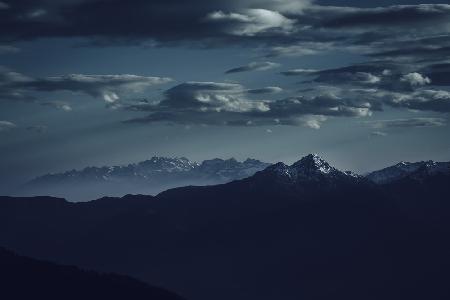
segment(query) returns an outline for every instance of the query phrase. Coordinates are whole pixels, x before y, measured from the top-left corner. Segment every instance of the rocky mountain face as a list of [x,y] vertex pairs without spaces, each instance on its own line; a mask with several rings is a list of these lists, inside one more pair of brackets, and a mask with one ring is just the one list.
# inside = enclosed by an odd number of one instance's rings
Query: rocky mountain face
[[316,183],[321,185],[328,184],[336,184],[342,181],[353,182],[357,182],[361,180],[360,176],[348,171],[341,171],[331,166],[324,160],[315,154],[311,154],[304,157],[300,160],[289,166],[281,162],[270,166],[264,170],[257,173],[256,179],[267,177],[267,180],[273,180],[278,182],[282,182],[286,184],[292,185],[311,184]]

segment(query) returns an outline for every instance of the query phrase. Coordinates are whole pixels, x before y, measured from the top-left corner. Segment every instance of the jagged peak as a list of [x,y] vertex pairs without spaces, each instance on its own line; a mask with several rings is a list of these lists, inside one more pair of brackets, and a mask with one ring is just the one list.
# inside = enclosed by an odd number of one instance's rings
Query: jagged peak
[[446,162],[436,162],[432,160],[426,161],[412,162],[406,162],[402,161],[394,165],[389,167],[369,173],[366,177],[370,180],[376,183],[382,184],[387,183],[410,176],[414,176],[418,174],[422,174],[426,173],[431,174],[442,173],[446,173],[446,174],[450,172],[450,163]]
[[152,156],[149,161],[155,162],[164,161],[177,161],[190,162],[190,160],[185,157],[174,157],[156,156]]
[[257,159],[247,158],[247,159],[242,162],[246,164],[255,163],[261,163],[263,162]]
[[435,165],[439,163],[432,160],[427,160],[427,161],[409,162],[405,161],[401,161],[395,165],[393,166],[402,166],[419,165]]
[[317,154],[310,154],[306,156],[305,156],[291,166],[301,171],[305,171],[308,172],[313,171],[317,171],[322,173],[326,173],[326,174],[331,172],[335,169],[329,165],[329,163],[323,159]]
[[237,163],[237,160],[233,158],[227,159],[218,158],[214,158],[214,159],[205,160],[200,164],[204,166],[207,165],[231,163]]
[[263,171],[262,172],[264,173],[275,174],[278,176],[291,178],[293,175],[293,171],[292,167],[289,166],[282,162],[278,162],[278,163],[273,164],[268,167]]
[[276,170],[285,169],[289,168],[289,166],[282,162],[278,162],[278,163],[273,164],[266,168],[266,170]]

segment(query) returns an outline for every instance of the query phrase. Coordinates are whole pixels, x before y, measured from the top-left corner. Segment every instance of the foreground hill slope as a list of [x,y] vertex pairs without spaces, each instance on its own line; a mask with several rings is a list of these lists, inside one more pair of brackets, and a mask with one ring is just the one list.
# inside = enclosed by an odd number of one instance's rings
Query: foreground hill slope
[[365,178],[337,170],[315,155],[309,155],[292,165],[276,164],[248,178],[217,186],[176,188],[162,193],[155,197],[130,195],[122,198],[105,198],[85,203],[72,203],[56,198],[0,198],[0,243],[20,253],[95,269],[131,275],[197,300],[264,299],[448,299],[450,292],[447,282],[450,278],[450,205],[448,198],[450,191],[450,177],[443,173],[404,177],[387,185],[376,185]]
[[84,271],[76,267],[62,266],[17,255],[5,249],[0,248],[0,278],[1,294],[3,299],[38,299],[55,300],[59,299],[76,300],[83,299],[87,300],[108,299],[156,300],[182,300],[182,298],[165,290],[153,287],[129,277],[110,274],[101,274],[90,271]]

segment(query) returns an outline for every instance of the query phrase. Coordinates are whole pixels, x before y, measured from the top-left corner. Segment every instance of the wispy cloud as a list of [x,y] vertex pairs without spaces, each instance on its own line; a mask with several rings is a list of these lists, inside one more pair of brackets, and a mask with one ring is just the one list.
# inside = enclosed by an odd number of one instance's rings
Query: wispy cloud
[[425,127],[438,127],[447,125],[447,120],[442,118],[430,118],[423,117],[419,118],[396,119],[386,120],[382,120],[378,121],[368,122],[366,123],[373,128],[380,129],[398,128]]
[[8,45],[0,45],[0,54],[16,53],[20,51],[20,49],[14,46]]
[[0,122],[0,132],[4,131],[8,131],[17,127],[17,125],[12,122],[3,120],[1,121]]
[[100,98],[110,104],[119,100],[121,95],[126,94],[142,92],[151,87],[171,82],[172,78],[141,76],[128,74],[112,75],[94,75],[76,74],[38,78],[28,76],[0,67],[0,100],[17,100],[35,102],[41,102],[41,104],[55,107],[67,111],[71,110],[69,103],[58,101],[42,101],[36,98],[35,92],[51,92],[66,91],[83,93],[96,98]]
[[47,132],[48,128],[48,126],[44,125],[31,125],[26,127],[26,130],[34,132],[41,134]]
[[244,72],[253,71],[264,71],[280,67],[280,64],[266,61],[262,61],[264,62],[252,62],[246,65],[230,69],[225,72],[227,74]]

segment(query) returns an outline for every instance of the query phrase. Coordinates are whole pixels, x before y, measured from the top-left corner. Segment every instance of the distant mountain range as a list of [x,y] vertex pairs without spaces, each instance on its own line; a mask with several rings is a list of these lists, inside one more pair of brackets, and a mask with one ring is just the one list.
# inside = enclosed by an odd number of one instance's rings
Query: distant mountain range
[[20,300],[24,299],[69,300],[97,300],[101,299],[122,300],[126,299],[141,300],[182,300],[182,298],[174,294],[159,288],[152,287],[144,283],[126,276],[110,274],[102,274],[95,272],[82,270],[76,267],[70,266],[62,266],[21,256],[0,247],[0,282],[2,299]]
[[280,163],[272,165],[246,178],[219,185],[179,187],[162,192],[156,196],[130,195],[120,198],[107,197],[88,202],[72,203],[59,198],[46,197],[24,198],[0,197],[0,245],[25,255],[95,270],[129,275],[167,289],[192,300],[303,299],[331,300],[338,299],[450,299],[448,284],[450,280],[450,212],[450,173],[445,164],[424,162],[398,175],[395,168],[379,171],[383,176],[382,185],[368,179],[374,174],[365,177],[338,170],[316,155],[308,155],[290,166]]
[[370,173],[366,177],[370,180],[378,184],[386,184],[403,178],[412,177],[418,179],[423,179],[429,176],[441,173],[446,174],[450,174],[450,162],[436,162],[429,160],[431,161],[425,161],[412,163],[406,162],[401,162],[393,166],[385,168],[381,170]]
[[100,167],[88,167],[79,171],[75,170],[54,174],[48,174],[34,179],[20,188],[20,195],[48,195],[62,197],[74,201],[89,200],[104,196],[122,196],[128,193],[139,194],[155,194],[170,188],[189,185],[210,185],[224,183],[248,177],[270,165],[255,159],[250,159],[240,162],[232,158],[227,160],[219,159],[206,160],[201,163],[193,162],[185,158],[154,157],[149,160],[124,166]]
[[[248,159],[242,162],[232,159],[218,159],[206,160],[200,163],[190,161],[186,158],[177,158],[155,157],[139,163],[123,166],[101,167],[88,167],[82,170],[73,170],[62,173],[48,174],[34,179],[23,186],[17,194],[21,196],[42,195],[47,195],[65,198],[72,201],[84,201],[106,196],[123,196],[127,194],[157,194],[165,190],[172,188],[191,185],[200,186],[220,184],[249,177],[256,173],[268,167],[272,170],[277,171],[281,177],[288,181],[298,177],[307,177],[314,174],[305,173],[304,164],[324,164],[319,167],[320,173],[329,173],[344,178],[344,174],[355,178],[360,176],[350,172],[341,172],[331,167],[316,155],[308,155],[300,162],[288,167],[281,162],[273,165],[253,159]],[[367,179],[377,184],[385,184],[412,174],[420,177],[423,172],[429,173],[450,172],[450,163],[426,161],[413,163],[404,162],[366,175]],[[309,162],[305,161],[309,158]]]

